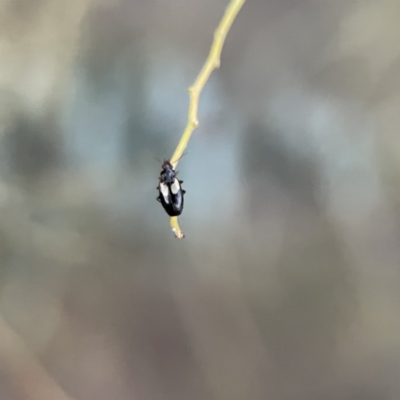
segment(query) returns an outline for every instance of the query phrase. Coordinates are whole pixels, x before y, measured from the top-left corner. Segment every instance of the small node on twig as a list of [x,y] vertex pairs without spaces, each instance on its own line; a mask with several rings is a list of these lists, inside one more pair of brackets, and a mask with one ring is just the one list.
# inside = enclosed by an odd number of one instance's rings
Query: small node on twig
[[222,29],[217,29],[214,34],[214,40],[217,41],[221,41],[225,39],[226,37],[226,31]]

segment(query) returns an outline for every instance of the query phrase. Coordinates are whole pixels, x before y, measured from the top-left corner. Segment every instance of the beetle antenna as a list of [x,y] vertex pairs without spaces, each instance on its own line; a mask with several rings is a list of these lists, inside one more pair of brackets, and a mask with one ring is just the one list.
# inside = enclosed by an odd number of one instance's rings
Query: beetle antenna
[[173,164],[174,164],[180,161],[184,156],[188,154],[188,151],[186,151],[175,161],[176,160],[172,161],[171,159],[170,163]]

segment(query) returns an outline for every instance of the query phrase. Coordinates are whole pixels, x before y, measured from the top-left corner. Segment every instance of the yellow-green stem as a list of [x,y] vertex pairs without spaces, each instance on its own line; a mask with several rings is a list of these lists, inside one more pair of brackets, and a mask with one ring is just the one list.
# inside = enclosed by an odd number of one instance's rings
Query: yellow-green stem
[[[185,129],[170,161],[175,169],[186,148],[194,129],[198,126],[198,106],[200,94],[214,69],[220,67],[220,57],[227,33],[241,8],[246,0],[231,0],[214,34],[214,39],[208,56],[205,63],[195,81],[188,90],[190,98],[188,117],[188,121]],[[177,238],[183,238],[184,236],[179,226],[177,217],[171,217],[170,222],[171,227],[174,233]]]

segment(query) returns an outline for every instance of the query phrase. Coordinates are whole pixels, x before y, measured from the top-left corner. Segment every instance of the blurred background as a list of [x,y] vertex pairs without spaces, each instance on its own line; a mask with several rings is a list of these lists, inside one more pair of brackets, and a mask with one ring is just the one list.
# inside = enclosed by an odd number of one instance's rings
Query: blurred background
[[227,38],[219,69],[213,74],[200,99],[200,123],[178,168],[187,193],[180,223],[187,238],[177,241],[170,230],[168,217],[156,199],[161,160],[171,156],[187,121],[188,88],[201,68],[228,0],[0,0],[0,400],[399,400],[400,392],[400,1],[396,0],[247,0]]

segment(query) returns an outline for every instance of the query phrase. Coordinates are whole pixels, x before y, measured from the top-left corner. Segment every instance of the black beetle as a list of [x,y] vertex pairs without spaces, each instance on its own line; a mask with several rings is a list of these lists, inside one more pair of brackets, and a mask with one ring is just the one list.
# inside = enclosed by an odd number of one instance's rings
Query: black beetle
[[176,178],[176,173],[173,168],[172,164],[168,161],[163,161],[162,168],[159,179],[159,184],[157,188],[159,191],[159,195],[157,199],[162,205],[168,215],[173,216],[179,216],[182,212],[184,204],[184,195],[186,191],[182,189],[181,184],[184,183]]

